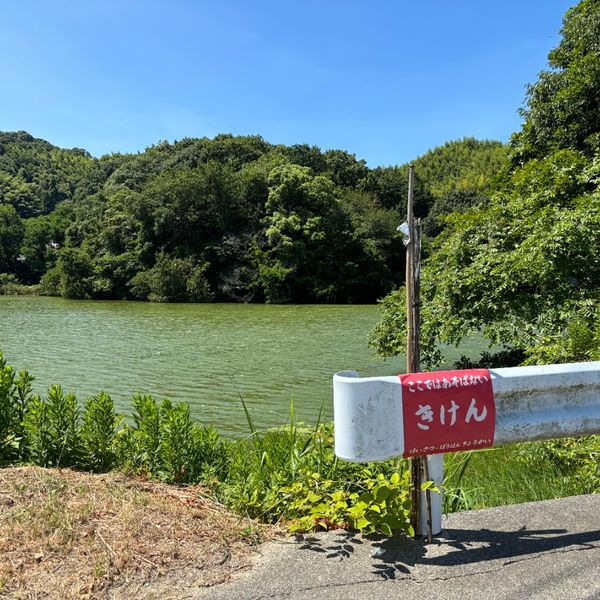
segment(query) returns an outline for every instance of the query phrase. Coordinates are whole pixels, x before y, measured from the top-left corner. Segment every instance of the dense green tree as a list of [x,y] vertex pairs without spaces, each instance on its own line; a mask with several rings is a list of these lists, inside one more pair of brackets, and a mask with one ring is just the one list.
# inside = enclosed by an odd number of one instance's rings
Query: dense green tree
[[400,223],[401,218],[396,210],[383,208],[377,199],[373,194],[350,188],[346,188],[342,193],[341,198],[342,203],[351,220],[354,238],[362,245],[363,257],[359,262],[359,269],[362,281],[361,285],[367,299],[379,297],[404,281],[405,265],[402,240],[397,228]]
[[442,198],[452,193],[465,192],[480,194],[488,192],[497,175],[507,164],[508,148],[499,142],[488,140],[477,140],[473,138],[464,138],[460,140],[448,142],[427,152],[413,161],[416,171],[430,194],[436,199]]
[[50,220],[46,217],[38,217],[25,220],[24,227],[24,236],[21,248],[21,252],[24,258],[23,273],[22,279],[27,282],[38,281],[45,272],[53,265],[50,264],[58,249],[52,246],[53,241]]
[[92,259],[86,251],[81,249],[67,248],[63,248],[59,254],[56,270],[59,275],[59,293],[66,298],[83,299],[92,297],[94,292],[94,272]]
[[325,176],[314,176],[308,168],[295,165],[285,165],[272,170],[269,180],[270,191],[266,207],[265,230],[268,246],[260,258],[260,280],[267,302],[312,301],[351,301],[351,289],[359,277],[357,258],[361,250],[353,238],[350,219],[337,197],[333,182]]
[[[598,120],[598,93],[595,102],[581,102],[569,109],[559,103],[567,96],[573,102],[599,89],[600,72],[589,64],[598,61],[598,2],[585,0],[567,13],[561,46],[550,54],[551,66],[560,67],[556,74],[542,73],[538,82],[530,89],[529,104],[523,129],[514,139],[513,165],[486,204],[449,216],[447,226],[437,239],[435,250],[423,266],[422,305],[424,357],[431,365],[439,358],[438,342],[458,343],[473,331],[481,331],[491,343],[515,346],[526,351],[530,361],[580,360],[598,355],[600,308],[600,157],[594,141]],[[404,350],[404,296],[401,290],[385,299],[383,306],[383,320],[373,333],[372,341],[380,353],[390,356]],[[572,95],[577,88],[584,96]]]
[[600,2],[596,0],[585,0],[567,11],[563,21],[562,38],[559,46],[549,53],[549,69],[541,73],[536,83],[528,87],[527,106],[521,111],[526,121],[521,131],[512,137],[512,157],[514,164],[522,164],[532,158],[542,158],[560,149],[571,149],[580,151],[591,157],[600,149]]
[[207,243],[216,241],[226,232],[236,232],[243,228],[247,215],[239,194],[238,181],[231,169],[215,161],[212,161],[191,169],[163,173],[151,181],[136,198],[135,214],[143,224],[145,238],[158,247],[163,247],[169,252],[182,245],[192,250],[201,250]]
[[0,273],[13,273],[17,267],[19,255],[19,250],[24,234],[24,227],[22,222],[13,206],[0,204]]
[[[512,190],[497,193],[488,207],[472,209],[463,215],[456,213],[450,218],[450,225],[437,240],[437,247],[423,269],[422,304],[424,354],[429,359],[437,359],[436,344],[442,342],[457,344],[473,332],[481,330],[491,343],[522,347],[531,351],[546,339],[562,336],[571,321],[581,321],[592,325],[597,316],[600,293],[600,194],[597,187],[599,163],[581,170],[581,155],[572,151],[560,151],[555,155],[541,161],[532,161],[514,173]],[[401,292],[384,302],[384,320],[374,333],[373,340],[382,354],[393,355],[404,350],[403,296]],[[588,192],[591,183],[595,191]]]
[[364,160],[357,160],[355,155],[342,150],[329,150],[324,153],[325,165],[325,172],[335,184],[344,187],[356,187],[363,178],[367,177],[368,169]]
[[44,273],[55,266],[59,249],[64,245],[65,233],[74,218],[74,209],[67,201],[59,205],[53,212],[48,215],[38,217],[34,217],[24,220],[24,236],[21,247],[22,261],[19,271],[20,278],[26,283],[34,283],[40,280]]
[[291,163],[310,168],[314,174],[321,174],[325,172],[327,168],[325,157],[318,146],[311,146],[307,144],[297,144],[290,146],[281,146],[279,150],[288,158]]
[[160,252],[157,257],[155,265],[147,271],[138,273],[131,281],[131,286],[133,294],[136,298],[158,302],[210,302],[214,296],[205,277],[205,273],[208,267],[208,263],[198,264],[191,258],[182,259],[167,256],[164,252]]
[[445,217],[455,211],[462,212],[473,206],[485,205],[489,198],[489,192],[498,182],[507,165],[508,149],[501,143],[494,141],[466,138],[450,142],[429,151],[414,161],[415,170],[430,196],[429,204],[423,230],[427,235],[433,237],[441,232],[445,225]]
[[343,187],[356,187],[362,179],[366,177],[369,171],[365,161],[357,159],[355,155],[342,150],[328,150],[324,152],[318,147],[305,144],[299,144],[288,147],[283,146],[278,148],[293,164],[310,168],[313,174],[322,174],[327,176],[337,185]]
[[0,132],[0,203],[13,205],[22,218],[49,214],[61,201],[82,198],[96,191],[104,181],[97,162],[86,151],[79,149],[66,150],[57,148],[46,141],[34,138],[25,132],[7,133]]
[[[408,190],[408,166],[394,166],[392,167],[378,167],[370,171],[358,186],[361,190],[372,193],[383,208],[395,210],[401,220],[405,219],[406,214]],[[417,170],[415,179],[414,200],[415,216],[422,217],[426,216],[433,200],[431,194],[426,188]]]
[[447,216],[455,212],[464,213],[470,208],[487,205],[489,201],[489,196],[485,193],[481,193],[471,190],[462,190],[447,193],[435,199],[427,216],[423,222],[423,230],[427,236],[434,237],[443,231],[447,220]]

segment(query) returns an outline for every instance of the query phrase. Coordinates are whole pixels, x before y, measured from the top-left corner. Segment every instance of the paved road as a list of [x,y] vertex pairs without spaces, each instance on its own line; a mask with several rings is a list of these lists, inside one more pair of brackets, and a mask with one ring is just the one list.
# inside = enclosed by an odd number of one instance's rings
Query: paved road
[[196,598],[215,600],[361,600],[416,599],[420,600],[461,599],[520,600],[540,599],[565,600],[600,599],[600,494],[453,514],[444,518],[442,535],[429,545],[422,541],[403,538],[370,540],[344,532],[330,532],[307,537],[299,541],[290,540],[268,543],[262,547],[253,569],[238,576],[228,583],[199,591]]

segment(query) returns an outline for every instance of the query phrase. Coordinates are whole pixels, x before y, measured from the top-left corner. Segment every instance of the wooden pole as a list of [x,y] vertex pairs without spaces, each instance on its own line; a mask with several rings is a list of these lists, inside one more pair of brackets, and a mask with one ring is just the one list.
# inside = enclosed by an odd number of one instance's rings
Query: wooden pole
[[[418,321],[418,303],[416,269],[416,261],[418,254],[416,244],[416,231],[413,207],[414,195],[414,167],[410,164],[408,176],[407,221],[409,236],[409,240],[406,247],[406,275],[405,279],[406,293],[407,331],[406,373],[418,372],[420,364],[419,332]],[[410,523],[416,533],[418,529],[420,516],[420,486],[423,479],[421,458],[411,458],[410,463],[410,477],[412,486],[411,495],[411,504]]]
[[[407,245],[406,266],[406,295],[407,317],[407,360],[406,369],[407,373],[418,372],[420,368],[420,291],[421,225],[420,219],[414,219],[414,166],[409,165],[407,213],[407,221],[409,232],[409,241]],[[421,483],[428,478],[426,457],[417,457],[410,459],[410,475],[412,487],[411,494],[411,507],[410,522],[415,532],[419,531]],[[429,489],[426,493],[427,507],[428,540],[431,541],[431,499]]]
[[418,371],[419,354],[415,352],[415,333],[416,327],[414,310],[415,302],[415,272],[414,268],[415,264],[415,227],[413,207],[414,167],[409,165],[408,182],[407,215],[407,220],[409,235],[409,239],[406,249],[406,292],[407,314],[407,360],[406,367],[407,373]]

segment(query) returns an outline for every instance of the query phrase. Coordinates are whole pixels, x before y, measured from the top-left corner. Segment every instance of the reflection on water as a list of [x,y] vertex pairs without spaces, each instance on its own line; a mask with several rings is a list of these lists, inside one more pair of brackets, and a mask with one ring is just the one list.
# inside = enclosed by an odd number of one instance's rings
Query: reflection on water
[[[127,302],[71,301],[55,298],[31,297],[0,297],[0,348],[14,368],[27,368],[36,377],[35,390],[41,393],[52,383],[58,383],[82,399],[103,389],[111,394],[120,411],[129,411],[131,395],[138,391],[189,403],[194,417],[230,435],[241,435],[248,431],[238,392],[244,397],[259,428],[285,424],[292,397],[298,420],[314,422],[324,401],[326,419],[332,417],[331,379],[334,372],[352,368],[364,375],[391,374],[401,372],[404,366],[402,359],[383,361],[374,357],[366,342],[367,335],[378,319],[377,306],[305,305],[160,304]],[[477,352],[479,342],[454,354]]]

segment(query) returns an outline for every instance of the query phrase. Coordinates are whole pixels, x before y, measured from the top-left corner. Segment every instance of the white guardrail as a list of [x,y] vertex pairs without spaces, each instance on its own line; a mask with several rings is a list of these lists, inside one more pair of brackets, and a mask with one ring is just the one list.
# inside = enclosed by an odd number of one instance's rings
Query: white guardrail
[[[594,362],[553,365],[490,369],[496,415],[493,445],[575,436],[600,433],[600,361]],[[361,379],[355,371],[343,371],[333,376],[334,396],[335,450],[337,457],[353,462],[379,461],[405,455],[402,386],[399,376],[367,377]],[[443,453],[427,457],[430,477],[439,487],[443,480]],[[432,494],[432,527],[434,535],[441,531],[441,494]],[[417,532],[426,534],[425,509]],[[422,492],[422,505],[426,501]]]

